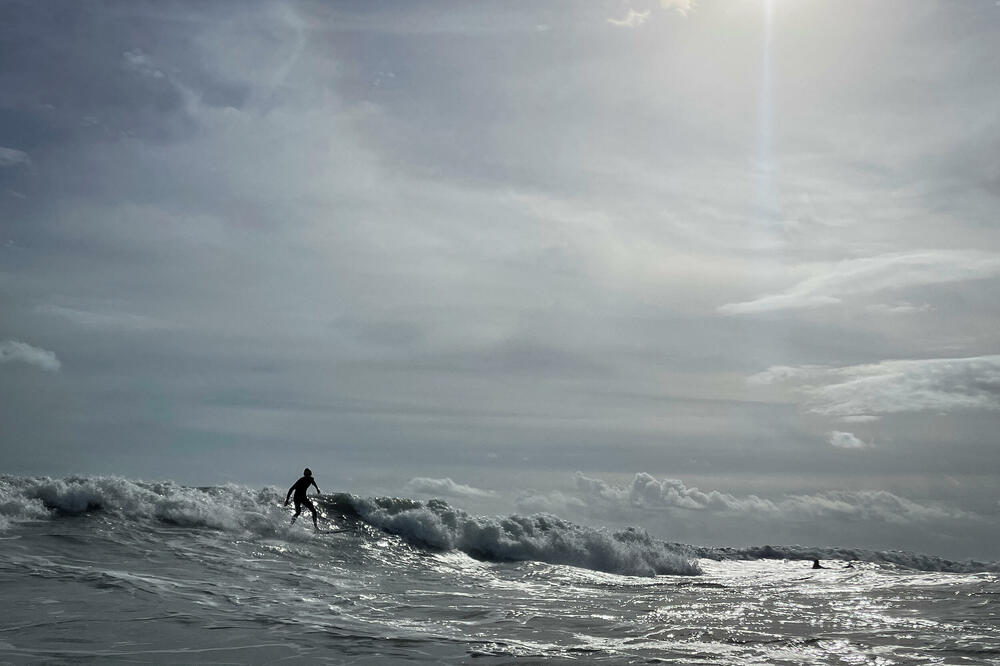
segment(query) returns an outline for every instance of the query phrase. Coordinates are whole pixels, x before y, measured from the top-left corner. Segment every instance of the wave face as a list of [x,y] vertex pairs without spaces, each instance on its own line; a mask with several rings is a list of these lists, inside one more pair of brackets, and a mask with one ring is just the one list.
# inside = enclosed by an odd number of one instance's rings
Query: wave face
[[658,574],[695,575],[702,573],[696,561],[688,554],[633,528],[615,532],[581,526],[548,514],[512,515],[505,517],[474,516],[436,499],[425,503],[399,498],[363,498],[338,493],[324,502],[329,509],[360,518],[370,524],[400,536],[409,542],[441,550],[458,550],[478,558],[499,561],[535,561],[573,566],[611,573],[650,577]]

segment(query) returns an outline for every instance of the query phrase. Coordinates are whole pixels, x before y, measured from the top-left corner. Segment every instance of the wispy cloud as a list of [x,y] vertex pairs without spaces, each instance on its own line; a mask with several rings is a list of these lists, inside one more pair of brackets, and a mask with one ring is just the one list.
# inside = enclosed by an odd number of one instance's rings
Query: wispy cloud
[[964,358],[884,361],[879,363],[841,367],[809,366],[775,366],[748,379],[751,384],[788,384],[805,397],[806,407],[814,413],[856,422],[868,420],[877,415],[906,412],[935,411],[949,411],[963,409],[1000,409],[1000,355]]
[[55,372],[60,369],[61,363],[54,352],[39,348],[17,340],[8,339],[0,342],[0,364],[11,363],[23,363],[36,366],[46,371]]
[[841,303],[846,296],[894,289],[995,277],[1000,275],[1000,254],[975,251],[957,251],[942,250],[887,254],[864,258],[845,260],[823,269],[782,292],[764,295],[749,301],[727,304],[720,307],[719,311],[726,314],[747,314],[819,307]]
[[24,164],[30,164],[30,159],[27,153],[16,149],[5,147],[0,147],[0,168],[12,167]]
[[102,312],[78,309],[52,305],[42,305],[35,308],[35,313],[51,316],[58,317],[83,327],[106,330],[142,331],[169,328],[168,324],[154,318],[122,312]]
[[643,24],[649,17],[652,11],[648,10],[642,12],[638,12],[634,9],[630,8],[624,18],[621,19],[607,18],[608,23],[620,27],[635,28]]
[[139,49],[131,51],[127,51],[122,54],[125,67],[144,76],[152,78],[165,78],[166,75],[160,70],[155,67],[149,56]]
[[426,477],[414,477],[403,488],[404,492],[438,496],[443,496],[473,498],[494,497],[494,492],[473,487],[468,485],[456,483],[450,478],[444,478],[438,479]]
[[918,305],[906,302],[901,302],[892,304],[870,304],[866,309],[871,312],[879,314],[898,315],[903,315],[927,312],[931,310],[930,304],[925,303]]

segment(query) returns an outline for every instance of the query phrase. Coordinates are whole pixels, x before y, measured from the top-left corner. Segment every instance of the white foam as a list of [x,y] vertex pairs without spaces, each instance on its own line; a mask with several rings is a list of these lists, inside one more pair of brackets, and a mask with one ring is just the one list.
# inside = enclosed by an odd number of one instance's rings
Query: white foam
[[49,513],[43,503],[38,499],[25,496],[18,482],[23,480],[16,477],[0,477],[0,529],[7,529],[13,522],[42,519],[47,517]]
[[399,498],[362,498],[341,495],[365,521],[417,543],[444,550],[460,550],[474,556],[494,560],[537,561],[581,567],[599,571],[628,575],[650,576],[658,574],[693,575],[701,573],[697,563],[690,557],[636,529],[615,532],[578,525],[548,514],[518,515],[491,517],[470,515],[439,500],[430,500],[426,504]]
[[287,517],[276,508],[276,492],[272,490],[257,491],[233,485],[206,489],[184,487],[171,481],[150,483],[115,477],[69,477],[64,479],[0,477],[0,516],[7,522],[40,519],[59,515],[103,511],[126,517],[155,519],[183,526],[203,526],[220,529],[277,529]]
[[[635,528],[615,532],[582,526],[549,514],[513,515],[507,517],[470,515],[439,500],[423,502],[399,498],[364,498],[343,494],[323,498],[319,505],[359,518],[413,542],[441,550],[453,550],[490,560],[540,561],[626,575],[700,574],[696,559],[796,559],[855,560],[933,572],[1000,572],[1000,562],[957,561],[906,551],[880,551],[844,548],[813,548],[795,545],[736,548],[697,547],[664,543]],[[132,519],[161,521],[182,526],[244,531],[295,540],[313,538],[309,529],[288,526],[288,513],[280,508],[281,495],[274,487],[257,490],[235,485],[207,488],[190,488],[171,482],[144,482],[115,477],[70,477],[61,479],[0,476],[0,530],[6,530],[18,522],[49,519],[61,515],[101,511]]]

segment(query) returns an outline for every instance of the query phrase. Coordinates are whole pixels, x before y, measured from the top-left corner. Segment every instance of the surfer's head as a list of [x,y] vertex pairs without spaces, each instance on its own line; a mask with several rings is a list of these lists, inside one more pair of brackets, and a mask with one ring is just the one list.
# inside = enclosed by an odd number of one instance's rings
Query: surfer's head
[[305,468],[303,474],[306,476],[311,476],[312,474],[311,470],[309,468]]

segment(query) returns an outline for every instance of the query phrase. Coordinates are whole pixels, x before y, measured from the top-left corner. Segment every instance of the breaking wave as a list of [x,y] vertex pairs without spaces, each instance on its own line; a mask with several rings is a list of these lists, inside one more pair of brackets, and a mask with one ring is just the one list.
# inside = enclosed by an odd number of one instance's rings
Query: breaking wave
[[[614,531],[583,526],[549,514],[494,516],[473,515],[437,499],[422,502],[410,499],[333,494],[319,498],[318,505],[324,514],[395,535],[412,546],[439,551],[459,551],[489,561],[535,561],[625,575],[696,575],[702,572],[696,560],[814,559],[863,561],[925,571],[964,573],[1000,571],[1000,562],[957,561],[911,552],[797,546],[703,547],[660,541],[637,527]],[[283,493],[276,488],[252,489],[232,484],[218,487],[192,488],[171,481],[149,482],[113,477],[69,477],[61,479],[0,476],[0,531],[16,523],[98,513],[110,514],[122,519],[154,521],[184,527],[235,531],[293,539],[309,538],[306,531],[288,524],[288,512],[281,507]]]
[[183,486],[171,481],[155,482],[134,481],[118,477],[69,477],[61,479],[0,476],[0,518],[6,523],[96,512],[104,512],[129,519],[152,519],[181,526],[237,530],[244,529],[258,531],[269,526],[277,525],[276,520],[283,515],[275,506],[277,491],[270,489],[257,491],[235,485],[207,488],[194,488]]
[[702,573],[693,557],[634,528],[614,532],[582,526],[548,514],[512,515],[504,517],[471,515],[436,498],[425,503],[401,498],[361,498],[346,494],[332,495],[325,503],[330,509],[356,516],[370,524],[402,537],[409,542],[441,550],[458,550],[478,558],[499,561],[538,561],[627,575],[650,576],[659,574],[696,575]]

